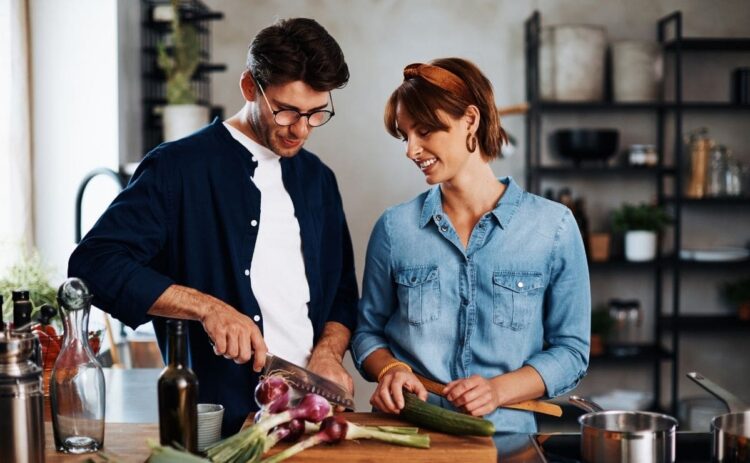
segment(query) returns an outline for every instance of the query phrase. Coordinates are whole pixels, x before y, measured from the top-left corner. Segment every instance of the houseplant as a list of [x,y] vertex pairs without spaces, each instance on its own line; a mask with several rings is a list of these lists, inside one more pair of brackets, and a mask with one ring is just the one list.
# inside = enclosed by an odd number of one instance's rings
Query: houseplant
[[648,261],[654,259],[656,255],[657,236],[671,221],[670,216],[660,207],[643,203],[636,205],[626,203],[613,212],[613,230],[625,233],[625,258],[630,261]]
[[166,80],[166,90],[167,104],[163,109],[163,133],[165,141],[175,140],[196,131],[207,123],[209,112],[207,107],[196,104],[196,97],[191,85],[191,81],[200,63],[201,47],[198,35],[194,27],[181,23],[179,12],[179,0],[172,0],[172,6],[173,10],[171,31],[164,41],[160,42],[157,46],[157,65],[164,73]]
[[724,299],[729,305],[737,310],[738,318],[742,320],[750,320],[750,278],[744,278],[734,282],[724,284],[722,287],[721,292]]

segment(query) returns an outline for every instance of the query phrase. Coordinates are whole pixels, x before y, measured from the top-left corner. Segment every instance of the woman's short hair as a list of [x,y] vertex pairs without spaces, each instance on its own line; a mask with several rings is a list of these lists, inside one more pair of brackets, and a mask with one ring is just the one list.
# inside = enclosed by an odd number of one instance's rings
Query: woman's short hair
[[443,110],[452,117],[457,118],[463,116],[469,105],[474,105],[479,109],[480,121],[476,136],[481,150],[488,159],[494,159],[501,156],[501,145],[508,142],[507,135],[501,126],[497,112],[491,83],[473,62],[459,58],[444,58],[431,61],[429,64],[448,71],[460,79],[464,86],[463,91],[450,91],[446,88],[437,85],[409,70],[415,65],[406,66],[404,82],[391,94],[386,104],[384,120],[387,131],[396,138],[400,138],[396,120],[396,110],[399,103],[416,123],[430,130],[447,130],[449,126],[438,118],[437,109]]
[[283,19],[260,31],[249,46],[246,65],[247,70],[264,86],[276,85],[301,80],[317,91],[328,91],[342,87],[349,81],[349,72],[342,50],[334,38],[316,20],[305,18]]

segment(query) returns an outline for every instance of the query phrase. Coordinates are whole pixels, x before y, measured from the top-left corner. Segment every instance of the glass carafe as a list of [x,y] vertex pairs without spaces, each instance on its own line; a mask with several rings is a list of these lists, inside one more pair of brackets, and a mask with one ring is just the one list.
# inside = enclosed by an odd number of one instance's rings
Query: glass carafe
[[98,451],[102,446],[104,438],[105,410],[105,385],[103,371],[88,343],[88,323],[92,297],[86,286],[80,279],[70,278],[61,285],[57,295],[64,326],[64,337],[62,347],[54,366],[50,386],[54,437],[56,449],[63,452],[79,454]]

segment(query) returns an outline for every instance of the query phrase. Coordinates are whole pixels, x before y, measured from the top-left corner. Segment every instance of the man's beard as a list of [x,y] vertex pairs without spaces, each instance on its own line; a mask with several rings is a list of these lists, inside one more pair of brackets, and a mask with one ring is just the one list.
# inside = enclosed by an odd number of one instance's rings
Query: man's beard
[[[253,118],[256,126],[259,137],[264,145],[279,156],[289,158],[295,156],[301,149],[304,143],[303,143],[296,147],[292,148],[284,147],[278,137],[279,133],[283,130],[290,130],[287,128],[283,128],[275,124],[272,126],[265,124],[258,114],[255,114]],[[278,129],[275,131],[272,129]]]

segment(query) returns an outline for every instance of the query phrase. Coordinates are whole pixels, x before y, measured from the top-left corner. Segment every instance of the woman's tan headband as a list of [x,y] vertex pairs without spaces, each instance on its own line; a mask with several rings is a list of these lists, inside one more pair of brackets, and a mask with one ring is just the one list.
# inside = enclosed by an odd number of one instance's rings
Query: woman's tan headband
[[420,77],[442,89],[447,91],[467,102],[471,102],[472,98],[463,80],[453,73],[441,67],[428,64],[418,63],[414,63],[405,67],[403,73],[405,79]]

